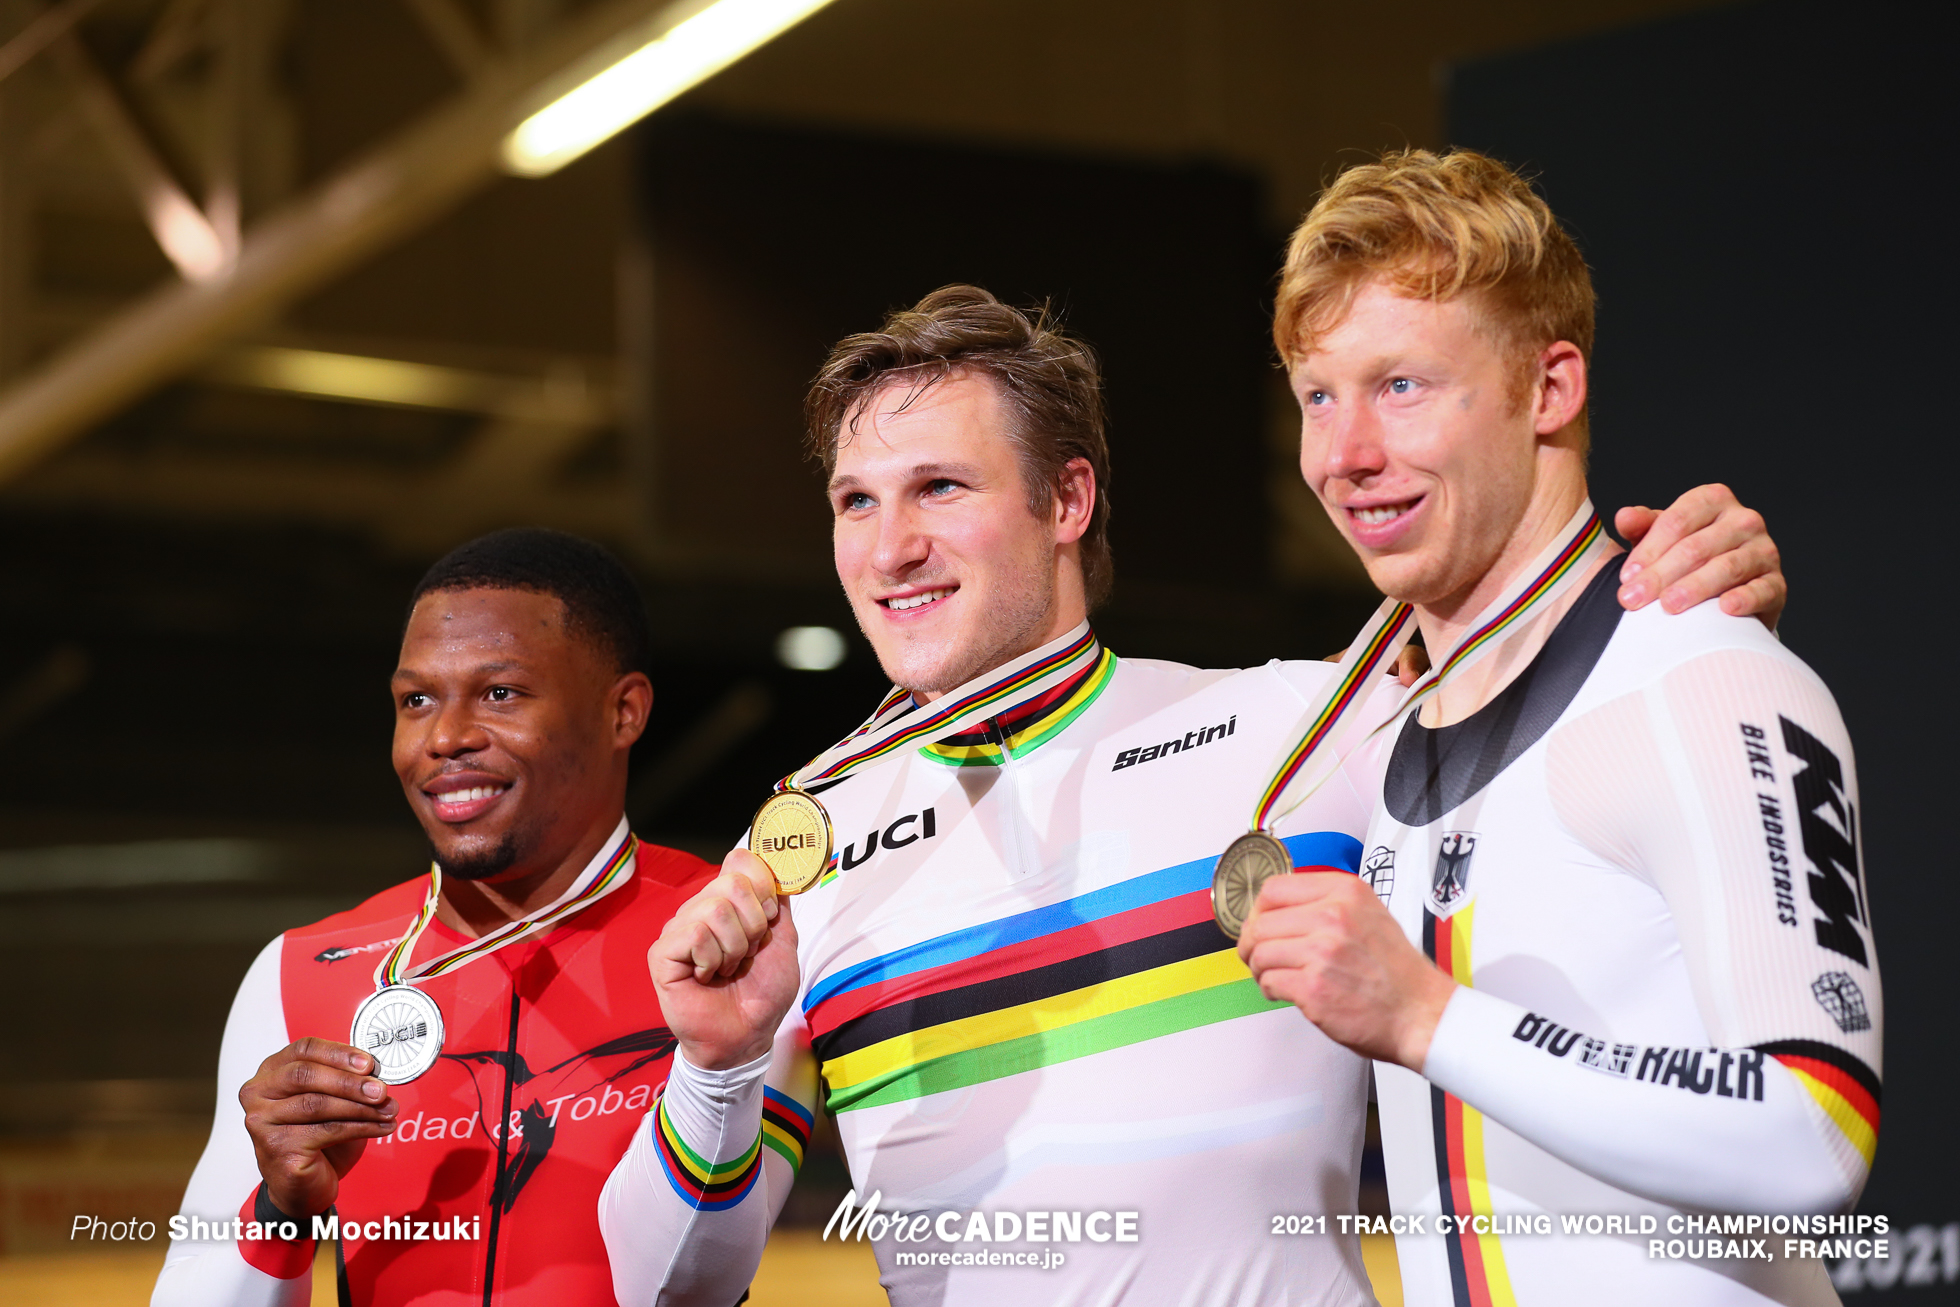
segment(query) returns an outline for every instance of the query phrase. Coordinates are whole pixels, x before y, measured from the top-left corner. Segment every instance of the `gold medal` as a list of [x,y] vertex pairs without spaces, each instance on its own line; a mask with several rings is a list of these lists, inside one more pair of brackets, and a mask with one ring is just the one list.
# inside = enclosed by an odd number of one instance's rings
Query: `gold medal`
[[834,836],[826,808],[803,786],[833,784],[867,766],[901,756],[907,749],[960,733],[1047,693],[1108,658],[1085,620],[1066,634],[921,706],[910,691],[894,685],[868,720],[851,734],[776,785],[776,792],[756,810],[747,846],[771,868],[779,893],[792,896],[813,887],[829,868]]
[[772,795],[756,812],[750,829],[749,848],[769,866],[781,895],[796,895],[812,887],[827,867],[832,851],[832,826],[825,807],[809,793],[791,787]]
[[1293,871],[1291,855],[1279,839],[1263,831],[1252,831],[1236,839],[1219,858],[1213,878],[1211,900],[1215,921],[1226,936],[1237,942],[1265,881]]

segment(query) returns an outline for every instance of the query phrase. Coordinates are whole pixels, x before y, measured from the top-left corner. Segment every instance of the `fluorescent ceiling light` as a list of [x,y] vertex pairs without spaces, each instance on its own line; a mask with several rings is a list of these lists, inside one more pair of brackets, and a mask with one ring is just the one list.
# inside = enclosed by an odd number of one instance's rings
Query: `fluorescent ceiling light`
[[161,188],[149,198],[145,207],[154,237],[166,255],[187,280],[204,281],[228,270],[231,261],[222,241],[208,219],[187,199],[173,188]]
[[767,42],[831,1],[827,0],[717,0],[614,63],[524,121],[505,140],[502,153],[506,170],[525,177],[548,175]]
[[255,347],[234,351],[206,372],[213,380],[254,388],[369,403],[467,411],[489,409],[509,386],[492,378],[459,369],[405,361],[281,347]]

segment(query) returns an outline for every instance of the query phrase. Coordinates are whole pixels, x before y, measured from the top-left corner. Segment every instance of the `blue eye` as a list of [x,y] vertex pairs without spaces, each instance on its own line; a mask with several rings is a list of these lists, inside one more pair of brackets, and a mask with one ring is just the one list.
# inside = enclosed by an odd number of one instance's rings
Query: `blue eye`
[[1389,384],[1390,391],[1395,394],[1402,395],[1409,393],[1414,384],[1409,378],[1394,378]]
[[1316,405],[1323,404],[1329,401],[1330,397],[1324,390],[1315,390],[1309,393],[1307,399],[1308,405]]

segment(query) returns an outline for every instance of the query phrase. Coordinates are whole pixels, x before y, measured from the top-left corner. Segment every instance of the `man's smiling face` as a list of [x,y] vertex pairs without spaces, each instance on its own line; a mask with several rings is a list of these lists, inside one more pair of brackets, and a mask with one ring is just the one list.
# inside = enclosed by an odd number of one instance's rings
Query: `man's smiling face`
[[957,373],[916,392],[912,378],[901,375],[872,393],[843,426],[828,492],[834,516],[834,554],[840,581],[888,677],[928,699],[1067,632],[1057,600],[1058,546],[1082,533],[1034,514],[996,385],[980,376]]
[[523,590],[478,588],[429,592],[417,602],[405,631],[399,665],[392,679],[396,718],[392,759],[406,795],[447,874],[470,880],[496,880],[537,870],[577,841],[606,797],[615,743],[609,692],[619,678],[593,643],[567,629],[563,602],[554,596]]
[[1303,412],[1301,472],[1360,556],[1377,588],[1397,599],[1444,609],[1462,598],[1492,569],[1524,518],[1536,485],[1538,441],[1531,404],[1518,402],[1513,359],[1483,322],[1480,307],[1466,297],[1440,302],[1407,298],[1373,281],[1359,289],[1345,318],[1293,367],[1290,380]]

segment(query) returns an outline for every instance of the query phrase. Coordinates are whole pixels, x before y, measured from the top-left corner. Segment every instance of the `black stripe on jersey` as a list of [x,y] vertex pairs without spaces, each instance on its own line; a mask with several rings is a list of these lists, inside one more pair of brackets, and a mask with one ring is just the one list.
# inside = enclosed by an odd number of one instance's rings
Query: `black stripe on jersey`
[[1438,917],[1425,909],[1423,913],[1423,926],[1422,947],[1425,955],[1433,964],[1436,959],[1436,934],[1438,926]]
[[1877,1104],[1881,1099],[1881,1080],[1861,1059],[1834,1045],[1812,1040],[1785,1040],[1754,1044],[1753,1049],[1771,1055],[1786,1054],[1814,1059],[1841,1071],[1867,1091]]
[[849,1020],[811,1041],[819,1061],[827,1061],[895,1036],[1069,992],[1150,969],[1230,949],[1214,922],[1209,919],[1028,970],[894,1003]]
[[852,772],[839,777],[826,781],[815,783],[803,788],[805,793],[815,796],[842,784],[858,773]]
[[1394,744],[1384,778],[1383,805],[1403,826],[1422,827],[1434,822],[1481,791],[1551,729],[1585,683],[1614,634],[1623,612],[1617,600],[1617,567],[1608,564],[1590,581],[1529,665],[1489,703],[1458,724],[1434,729],[1424,728],[1412,714]]
[[[1431,1085],[1431,1112],[1439,1185],[1440,1206],[1443,1214],[1454,1216],[1469,1213],[1467,1201],[1460,1205],[1450,1166],[1448,1140],[1448,1096],[1443,1090]],[[1463,1241],[1467,1236],[1459,1232],[1444,1237],[1449,1269],[1454,1307],[1473,1307],[1468,1280],[1468,1273],[1463,1250]]]

